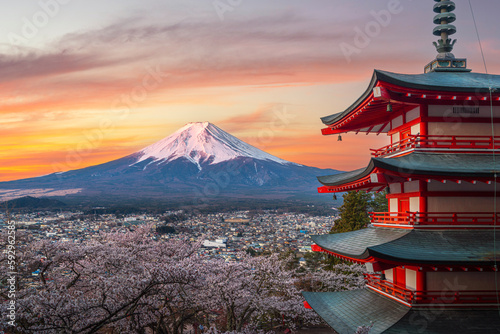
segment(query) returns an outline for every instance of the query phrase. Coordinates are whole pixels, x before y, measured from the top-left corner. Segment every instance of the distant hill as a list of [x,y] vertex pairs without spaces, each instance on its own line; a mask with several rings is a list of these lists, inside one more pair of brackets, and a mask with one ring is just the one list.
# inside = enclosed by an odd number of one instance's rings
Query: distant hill
[[0,182],[0,190],[4,199],[35,194],[64,200],[67,204],[100,205],[108,205],[134,202],[161,202],[165,203],[180,202],[193,205],[234,202],[247,202],[253,200],[275,201],[322,202],[331,201],[331,197],[317,193],[317,187],[321,186],[316,177],[338,173],[336,170],[311,167],[283,160],[246,143],[208,122],[199,122],[188,124],[169,136],[141,150],[123,158],[95,166],[28,179],[5,182]]
[[38,198],[30,196],[23,197],[7,201],[0,203],[0,208],[9,208],[14,210],[19,209],[51,209],[62,208],[66,206],[66,204],[58,200],[42,197],[43,198]]

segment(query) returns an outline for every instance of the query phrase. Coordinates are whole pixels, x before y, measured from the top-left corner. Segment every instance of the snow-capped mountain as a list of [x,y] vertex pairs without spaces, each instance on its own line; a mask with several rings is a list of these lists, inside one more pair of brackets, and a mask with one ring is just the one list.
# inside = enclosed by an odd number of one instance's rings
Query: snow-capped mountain
[[196,122],[187,124],[171,135],[143,149],[137,153],[140,157],[137,163],[150,159],[154,162],[160,162],[165,163],[183,157],[197,165],[201,171],[201,164],[215,164],[241,157],[245,157],[268,161],[273,161],[282,164],[289,164],[290,162],[276,157],[244,142],[208,122]]
[[123,158],[94,166],[27,179],[0,183],[0,201],[24,196],[53,197],[78,203],[82,202],[104,204],[122,201],[151,200],[168,202],[197,200],[204,203],[222,198],[234,200],[261,199],[281,199],[317,196],[316,188],[320,185],[315,176],[332,174],[336,171],[305,166],[283,160],[246,143],[208,122],[199,122],[188,124],[169,136],[141,150]]

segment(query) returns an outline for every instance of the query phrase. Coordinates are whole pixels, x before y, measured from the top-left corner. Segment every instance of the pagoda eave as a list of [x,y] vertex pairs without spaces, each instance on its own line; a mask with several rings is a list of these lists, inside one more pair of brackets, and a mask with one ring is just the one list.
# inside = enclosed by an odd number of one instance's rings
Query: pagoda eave
[[496,333],[500,327],[500,319],[496,306],[488,306],[478,309],[471,309],[462,303],[455,307],[451,304],[433,304],[421,307],[417,307],[402,300],[397,300],[393,297],[370,288],[338,292],[302,292],[308,305],[317,312],[326,323],[340,334],[350,334],[355,332],[359,326],[374,324],[369,333],[382,333],[395,334],[406,333],[410,334],[417,333],[444,333],[469,334]]
[[[321,118],[323,123],[329,127],[322,129],[322,135],[331,135],[349,132],[384,133],[389,131],[391,118],[409,111],[423,104],[449,105],[459,103],[463,104],[472,102],[476,105],[500,105],[500,92],[489,88],[500,86],[500,82],[497,77],[484,74],[472,73],[467,73],[465,78],[454,73],[431,73],[420,75],[406,75],[375,70],[368,88],[358,100],[345,111]],[[477,82],[489,78],[492,86],[481,85]]]
[[340,259],[343,260],[354,263],[359,264],[364,264],[370,262],[374,262],[378,260],[370,256],[363,258],[362,255],[359,257],[352,257],[340,254],[340,253],[333,252],[322,247],[316,244],[311,244],[311,248],[313,252],[322,252]]
[[373,252],[361,255],[367,257],[363,258],[355,258],[325,249],[316,244],[312,244],[312,250],[315,252],[319,252],[324,253],[339,259],[353,263],[367,266],[369,272],[380,272],[400,266],[404,266],[416,270],[420,270],[424,269],[431,271],[463,272],[494,272],[498,270],[493,263],[479,264],[477,262],[465,263],[456,263],[451,265],[447,263],[431,263],[427,262],[409,263],[405,258],[404,260],[393,258],[389,258],[385,256],[378,256]]
[[[381,96],[377,97],[373,93],[368,96],[366,100],[347,114],[342,116],[338,121],[331,124],[327,124],[327,128],[322,129],[322,134],[325,135],[337,134],[349,132],[362,132],[367,134],[372,133],[380,134],[390,132],[390,122],[393,117],[403,114],[418,107],[417,103],[410,101],[399,101],[388,95],[387,98]],[[387,113],[388,108],[392,111]]]
[[332,255],[361,263],[372,262],[378,262],[390,264],[405,264],[417,266],[437,266],[460,267],[466,266],[473,267],[493,267],[500,258],[500,249],[495,255],[492,251],[494,230],[471,229],[463,230],[411,230],[377,227],[369,227],[361,230],[337,234],[317,235],[311,237],[315,244],[314,250],[327,252]]
[[425,181],[436,180],[443,182],[449,181],[459,183],[463,181],[472,183],[483,182],[489,184],[495,180],[495,176],[500,170],[493,154],[447,153],[439,153],[414,151],[408,154],[389,159],[385,158],[372,158],[367,167],[349,172],[342,173],[326,176],[321,176],[317,179],[324,186],[317,189],[321,193],[332,193],[353,190],[375,190],[383,189],[390,182],[413,180],[421,180]]
[[319,193],[333,193],[349,191],[355,190],[358,191],[363,190],[368,192],[371,191],[375,191],[379,192],[387,187],[387,180],[384,174],[375,169],[370,174],[352,182],[337,186],[327,186],[319,187],[318,190]]

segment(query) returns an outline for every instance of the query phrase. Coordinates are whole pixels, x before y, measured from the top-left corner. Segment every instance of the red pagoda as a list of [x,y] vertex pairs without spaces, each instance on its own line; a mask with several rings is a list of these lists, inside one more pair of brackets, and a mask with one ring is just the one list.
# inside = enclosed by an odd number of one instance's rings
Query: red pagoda
[[344,233],[312,236],[314,250],[356,263],[366,264],[365,289],[330,293],[303,293],[307,302],[338,334],[353,334],[359,326],[374,324],[371,333],[500,333],[500,280],[497,263],[500,258],[500,234],[495,233],[500,219],[497,212],[498,178],[500,171],[500,76],[470,72],[465,59],[457,59],[451,52],[456,41],[448,37],[457,31],[453,25],[455,4],[451,1],[435,0],[434,35],[442,37],[435,45],[439,54],[425,69],[423,74],[399,74],[376,70],[368,88],[358,100],[345,111],[322,118],[326,128],[322,130],[323,135],[338,135],[349,132],[387,135],[390,142],[387,146],[371,150],[372,157],[367,167],[349,172],[317,178],[324,185],[318,189],[320,193],[335,193],[349,191],[381,191],[388,188],[388,212],[371,213],[371,225],[361,230]]

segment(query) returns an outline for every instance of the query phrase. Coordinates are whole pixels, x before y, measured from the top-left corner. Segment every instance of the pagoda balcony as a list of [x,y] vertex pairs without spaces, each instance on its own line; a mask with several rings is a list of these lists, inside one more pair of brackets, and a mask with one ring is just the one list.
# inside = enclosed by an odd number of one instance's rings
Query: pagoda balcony
[[461,227],[468,226],[492,226],[499,225],[500,221],[500,213],[488,212],[465,212],[461,213],[443,212],[370,212],[371,224],[407,225],[415,227],[416,226],[434,227],[441,226]]
[[440,291],[414,290],[399,286],[387,280],[383,280],[380,274],[363,274],[367,285],[377,290],[409,304],[432,304],[436,305],[443,304],[457,305],[472,304],[477,304],[481,305],[490,304],[497,304],[500,297],[500,292],[494,291],[477,290],[457,291]]
[[450,136],[410,135],[409,137],[397,142],[378,149],[371,149],[373,157],[380,157],[413,151],[435,151],[437,152],[445,150],[447,151],[451,150],[455,153],[468,152],[500,151],[500,137],[484,136]]

